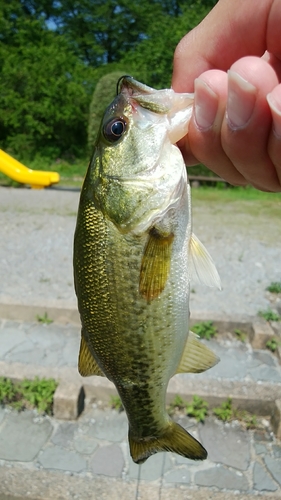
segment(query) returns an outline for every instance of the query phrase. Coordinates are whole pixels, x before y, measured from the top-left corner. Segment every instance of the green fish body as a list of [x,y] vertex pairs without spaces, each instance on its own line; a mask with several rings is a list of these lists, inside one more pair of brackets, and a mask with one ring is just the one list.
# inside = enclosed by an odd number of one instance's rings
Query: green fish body
[[159,451],[173,451],[191,459],[204,459],[208,455],[201,444],[168,416],[165,401],[168,382],[174,374],[182,372],[200,372],[217,363],[217,357],[189,332],[189,288],[191,267],[195,268],[200,279],[208,284],[220,284],[213,264],[205,249],[192,234],[190,192],[184,161],[178,148],[174,143],[185,134],[191,111],[192,97],[188,94],[175,94],[172,90],[158,91],[145,86],[128,77],[123,77],[121,91],[105,112],[93,154],[81,193],[74,243],[74,268],[75,286],[82,326],[81,344],[79,358],[79,370],[82,375],[103,375],[114,383],[127,413],[129,424],[129,441],[132,458],[137,463],[142,463],[151,455]]

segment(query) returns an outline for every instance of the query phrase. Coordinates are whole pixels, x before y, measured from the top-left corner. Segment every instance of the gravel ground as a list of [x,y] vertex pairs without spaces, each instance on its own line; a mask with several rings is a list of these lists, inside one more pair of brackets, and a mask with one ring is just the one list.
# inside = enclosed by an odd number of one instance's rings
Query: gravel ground
[[[79,192],[59,190],[36,190],[5,188],[0,188],[0,232],[2,236],[0,250],[0,303],[76,308],[76,300],[73,287],[72,264],[72,246],[79,196]],[[281,281],[281,218],[276,217],[270,218],[266,214],[244,213],[239,204],[229,204],[209,206],[205,203],[196,202],[193,209],[194,231],[209,250],[215,261],[221,277],[223,287],[222,291],[207,288],[196,283],[192,284],[192,290],[190,302],[191,314],[196,316],[202,312],[209,314],[246,315],[255,315],[257,311],[271,306],[270,295],[264,289],[273,281]]]

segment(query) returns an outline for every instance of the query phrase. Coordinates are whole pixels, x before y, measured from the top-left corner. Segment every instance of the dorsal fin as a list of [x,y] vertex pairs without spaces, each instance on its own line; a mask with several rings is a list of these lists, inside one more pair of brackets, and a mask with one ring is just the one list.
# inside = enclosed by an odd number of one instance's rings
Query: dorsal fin
[[81,375],[85,377],[88,376],[96,375],[101,376],[105,376],[103,372],[100,368],[95,360],[92,355],[89,349],[82,333],[81,338],[78,365],[78,370]]
[[176,373],[199,373],[204,371],[210,368],[218,363],[219,359],[216,354],[200,341],[197,337],[193,332],[189,332],[189,334],[182,356],[181,360]]

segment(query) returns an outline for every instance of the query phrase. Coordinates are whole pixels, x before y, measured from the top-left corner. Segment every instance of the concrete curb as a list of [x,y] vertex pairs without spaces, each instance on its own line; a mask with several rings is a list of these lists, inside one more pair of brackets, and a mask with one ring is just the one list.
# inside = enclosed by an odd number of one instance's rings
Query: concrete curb
[[[0,318],[4,318],[9,320],[22,321],[35,321],[37,315],[44,315],[45,312],[53,321],[62,324],[71,322],[80,326],[80,317],[77,308],[66,304],[65,307],[56,307],[53,302],[47,301],[44,305],[40,304],[33,304],[33,305],[22,303],[0,303]],[[206,321],[212,319],[215,324],[222,329],[227,329],[231,326],[234,328],[244,327],[248,333],[250,334],[252,322],[257,318],[249,315],[236,315],[235,318],[224,314],[211,313],[211,314],[205,311],[200,311],[192,310],[191,321],[192,324],[199,321]]]
[[[219,333],[227,331],[233,331],[237,329],[241,330],[247,334],[251,343],[253,348],[258,349],[264,349],[267,341],[274,336],[278,335],[275,324],[272,326],[262,318],[248,315],[236,315],[235,318],[227,315],[214,313],[210,313],[203,311],[193,311],[190,320],[191,328],[196,322],[208,321],[212,321],[217,328]],[[39,305],[14,304],[6,303],[0,303],[0,318],[4,318],[8,320],[23,321],[35,321],[37,317],[46,314],[53,322],[61,324],[67,324],[69,323],[80,326],[80,317],[77,308],[69,307],[56,307],[47,303],[45,306]]]
[[[211,379],[204,381],[204,386],[200,381],[183,379],[178,374],[170,381],[167,392],[167,401],[168,405],[178,394],[185,400],[191,400],[195,393],[208,402],[210,409],[218,406],[230,396],[236,408],[242,409],[258,415],[271,415],[273,429],[276,437],[281,438],[281,384],[260,383],[258,385],[254,382],[247,382],[247,385],[237,381],[227,381]],[[102,401],[107,405],[110,401],[110,397],[117,394],[114,386],[107,378],[98,377],[82,378],[74,368],[66,368],[50,369],[50,367],[30,366],[19,363],[8,364],[2,361],[0,365],[0,373],[4,376],[14,380],[31,379],[36,376],[56,379],[59,383],[54,396],[54,418],[66,420],[75,420],[83,411],[85,404],[98,400]]]
[[[212,321],[217,328],[219,334],[228,331],[233,332],[238,329],[246,333],[254,349],[264,349],[266,342],[276,335],[276,326],[272,327],[269,323],[262,318],[244,315],[236,315],[235,318],[226,315],[210,313],[203,311],[193,311],[190,321],[191,328],[195,323],[205,321]],[[61,324],[67,324],[69,323],[80,326],[80,317],[77,308],[67,307],[59,308],[49,304],[45,306],[39,305],[12,304],[0,303],[0,318],[4,318],[8,320],[23,321],[35,321],[37,317],[46,314],[53,322]],[[281,362],[281,348],[277,348],[277,354]]]
[[[167,394],[167,402],[172,401],[176,395],[180,395],[184,400],[189,400],[195,394],[205,399],[211,408],[218,406],[228,397],[232,398],[235,407],[246,410],[259,415],[272,415],[272,427],[277,437],[281,438],[281,405],[280,400],[281,384],[272,384],[268,382],[255,383],[250,381],[245,382],[220,379],[206,379],[202,385],[202,381],[184,379],[178,374],[169,383]],[[36,376],[56,379],[59,383],[54,398],[54,416],[59,419],[68,420],[75,420],[83,410],[85,402],[100,400],[108,403],[112,395],[116,395],[116,389],[110,381],[102,377],[94,377],[84,378],[80,376],[76,368],[64,367],[59,368],[30,365],[0,361],[0,375],[16,380],[31,379]],[[196,323],[212,319],[220,335],[238,329],[246,333],[249,341],[254,349],[264,349],[267,340],[275,336],[275,332],[269,323],[262,318],[255,318],[248,316],[238,316],[234,319],[224,315],[211,315],[207,313],[196,311],[191,318],[191,327]],[[80,325],[79,315],[77,309],[64,308],[28,306],[16,304],[0,304],[0,317],[10,320],[34,321],[37,315],[47,314],[55,323]]]
[[224,491],[220,492],[205,487],[183,489],[179,486],[172,486],[161,488],[161,484],[157,481],[149,482],[141,481],[137,487],[137,481],[123,481],[119,479],[96,476],[93,480],[85,475],[82,477],[75,474],[60,473],[48,470],[33,470],[31,475],[26,469],[19,466],[11,467],[2,466],[0,469],[0,494],[10,495],[15,495],[20,499],[28,498],[31,500],[61,500],[66,498],[89,500],[121,500],[131,500],[135,498],[155,500],[168,500],[172,499],[177,500],[254,500],[258,498],[263,498],[267,500],[275,500],[280,499],[280,492],[272,493],[263,492],[253,494]]
[[0,317],[8,320],[23,321],[31,322],[36,321],[37,315],[42,316],[46,313],[50,319],[57,323],[62,324],[73,323],[71,324],[80,325],[80,317],[77,309],[68,307],[62,308],[58,308],[47,304],[46,306],[38,305],[12,304],[8,303],[0,303]]

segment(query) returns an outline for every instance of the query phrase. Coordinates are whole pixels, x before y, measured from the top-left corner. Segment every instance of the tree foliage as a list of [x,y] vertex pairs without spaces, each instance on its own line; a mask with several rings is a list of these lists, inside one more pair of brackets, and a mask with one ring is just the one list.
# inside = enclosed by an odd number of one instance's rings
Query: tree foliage
[[171,82],[173,55],[175,48],[182,37],[203,19],[208,12],[209,8],[203,5],[204,2],[188,2],[181,8],[180,15],[176,16],[172,16],[162,13],[157,23],[152,23],[147,30],[147,36],[139,43],[135,49],[130,51],[122,57],[122,62],[138,80],[143,81],[149,85],[158,88],[162,88],[169,87]]
[[63,153],[80,154],[82,148],[86,148],[87,138],[85,124],[87,120],[89,98],[92,91],[89,75],[91,69],[86,67],[71,51],[64,37],[46,28],[42,20],[20,16],[14,23],[14,32],[0,44],[0,107],[1,111],[0,122],[0,135],[2,146],[23,158],[29,158],[33,156],[39,151],[45,155],[54,157]]
[[[0,134],[1,146],[22,158],[30,157],[38,153],[52,157],[69,154],[81,156],[86,149],[88,117],[92,93],[101,77],[124,68],[136,78],[158,88],[170,85],[174,49],[183,35],[199,22],[214,4],[216,0],[186,0],[182,2],[174,0],[10,0],[0,3]],[[91,123],[97,121],[91,105]],[[92,143],[93,131],[89,142]]]

